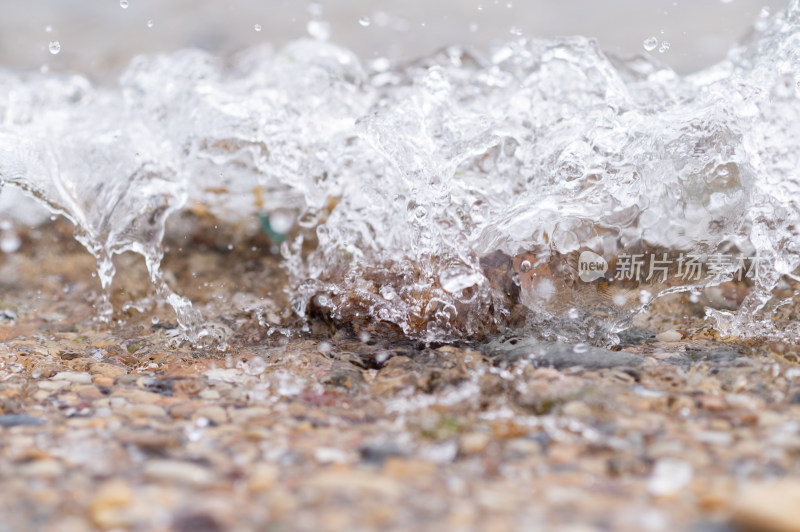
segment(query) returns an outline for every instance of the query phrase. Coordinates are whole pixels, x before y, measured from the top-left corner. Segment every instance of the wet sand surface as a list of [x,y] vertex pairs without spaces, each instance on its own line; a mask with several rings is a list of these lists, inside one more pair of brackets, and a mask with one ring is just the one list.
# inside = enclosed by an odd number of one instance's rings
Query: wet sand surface
[[316,530],[734,530],[798,530],[797,505],[800,494],[800,372],[794,347],[722,339],[702,320],[702,309],[678,299],[657,305],[623,336],[618,350],[496,339],[480,344],[426,346],[368,326],[359,330],[316,321],[305,324],[288,309],[279,261],[258,238],[227,249],[210,238],[171,244],[164,268],[173,287],[193,300],[220,337],[204,346],[170,342],[176,327],[170,310],[156,304],[143,265],[131,256],[118,257],[114,289],[115,321],[109,325],[94,322],[93,298],[98,289],[92,258],[69,238],[69,226],[52,224],[26,236],[20,251],[0,258],[0,531],[167,530],[177,531]]

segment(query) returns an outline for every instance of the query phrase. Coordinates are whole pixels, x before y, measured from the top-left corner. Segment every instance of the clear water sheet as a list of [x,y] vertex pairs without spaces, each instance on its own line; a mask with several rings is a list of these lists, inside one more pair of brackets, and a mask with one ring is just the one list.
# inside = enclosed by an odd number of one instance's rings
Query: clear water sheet
[[[793,0],[784,12],[758,22],[752,36],[720,64],[690,76],[680,76],[644,56],[627,59],[608,57],[590,39],[518,40],[479,52],[453,47],[410,64],[363,63],[353,53],[329,43],[302,39],[277,51],[261,46],[224,59],[193,50],[136,58],[114,88],[95,87],[79,76],[0,73],[0,181],[20,188],[76,223],[76,237],[97,257],[101,281],[106,289],[114,279],[113,255],[130,250],[144,255],[158,293],[173,305],[186,331],[202,331],[202,318],[163,282],[159,268],[166,217],[192,200],[202,202],[221,218],[234,221],[265,214],[290,238],[282,245],[298,312],[320,311],[340,320],[365,319],[393,323],[409,335],[427,340],[474,337],[509,327],[531,327],[567,338],[607,338],[658,294],[695,289],[740,277],[753,287],[738,312],[712,312],[721,328],[740,335],[797,337],[797,330],[777,330],[772,323],[773,291],[783,276],[793,277],[800,259],[800,100],[800,2]],[[697,277],[685,274],[694,263],[700,264]]]

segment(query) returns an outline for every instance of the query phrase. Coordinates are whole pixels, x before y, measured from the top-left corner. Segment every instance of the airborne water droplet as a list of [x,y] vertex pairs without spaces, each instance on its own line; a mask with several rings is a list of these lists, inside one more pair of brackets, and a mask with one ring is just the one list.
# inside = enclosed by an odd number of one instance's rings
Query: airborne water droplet
[[152,20],[148,20],[147,22],[147,26],[148,28],[152,28],[154,25],[154,21]]
[[262,26],[260,24],[256,24],[254,25],[254,29],[256,32],[260,32],[262,30]]
[[366,16],[364,16],[359,18],[359,23],[362,27],[366,27],[370,26],[371,22],[370,18]]
[[307,25],[307,31],[310,36],[320,41],[327,41],[330,36],[330,25],[327,21],[321,20],[310,20]]
[[666,52],[670,49],[671,43],[667,41],[663,41],[660,46],[658,51],[661,53],[665,53]]
[[763,31],[767,28],[771,12],[768,6],[764,6],[760,11],[757,19],[754,24],[755,29],[758,31]]
[[49,52],[53,55],[57,55],[61,50],[61,46],[59,41],[51,41],[49,44]]
[[124,9],[127,9],[129,5],[129,1],[127,0],[120,0],[120,7]]
[[652,51],[656,48],[658,44],[658,40],[656,37],[652,36],[643,41],[643,46],[646,51]]

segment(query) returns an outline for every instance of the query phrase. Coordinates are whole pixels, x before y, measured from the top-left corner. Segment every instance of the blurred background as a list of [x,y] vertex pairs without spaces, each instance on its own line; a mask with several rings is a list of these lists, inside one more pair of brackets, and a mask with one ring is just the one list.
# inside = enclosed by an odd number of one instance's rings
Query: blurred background
[[[486,46],[492,41],[513,39],[518,35],[546,37],[578,34],[597,38],[603,49],[620,54],[645,53],[644,41],[659,42],[649,53],[681,72],[693,71],[723,59],[729,47],[746,33],[759,16],[781,9],[787,0],[329,0],[316,3],[294,0],[29,0],[0,0],[0,66],[17,70],[48,69],[52,71],[73,70],[105,83],[113,82],[130,59],[137,54],[196,47],[223,54],[257,43],[269,42],[279,46],[289,40],[309,35],[309,30],[320,37],[330,32],[330,40],[356,51],[363,58],[412,59],[450,44]],[[61,47],[57,54],[51,53],[51,41],[57,41]]]

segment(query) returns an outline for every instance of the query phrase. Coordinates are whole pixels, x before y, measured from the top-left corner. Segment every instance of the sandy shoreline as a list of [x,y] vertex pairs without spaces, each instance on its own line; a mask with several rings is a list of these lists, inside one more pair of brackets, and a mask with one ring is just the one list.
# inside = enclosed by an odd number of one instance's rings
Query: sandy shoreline
[[[360,529],[535,530],[732,530],[734,523],[755,530],[797,530],[793,503],[800,488],[800,368],[765,345],[744,345],[720,340],[701,318],[666,305],[624,336],[620,351],[577,354],[563,347],[531,348],[496,344],[434,347],[373,334],[369,341],[323,325],[289,339],[260,326],[255,315],[236,311],[248,297],[274,309],[270,318],[291,325],[294,318],[264,294],[280,294],[277,259],[241,248],[231,252],[200,244],[173,254],[165,265],[175,289],[194,299],[207,317],[230,331],[223,345],[169,347],[170,310],[148,308],[149,287],[142,265],[121,256],[114,298],[119,322],[107,328],[95,322],[87,294],[96,289],[91,257],[50,228],[15,254],[2,257],[3,284],[0,362],[0,530],[356,530]],[[669,344],[652,338],[664,328],[680,328],[687,337]]]

